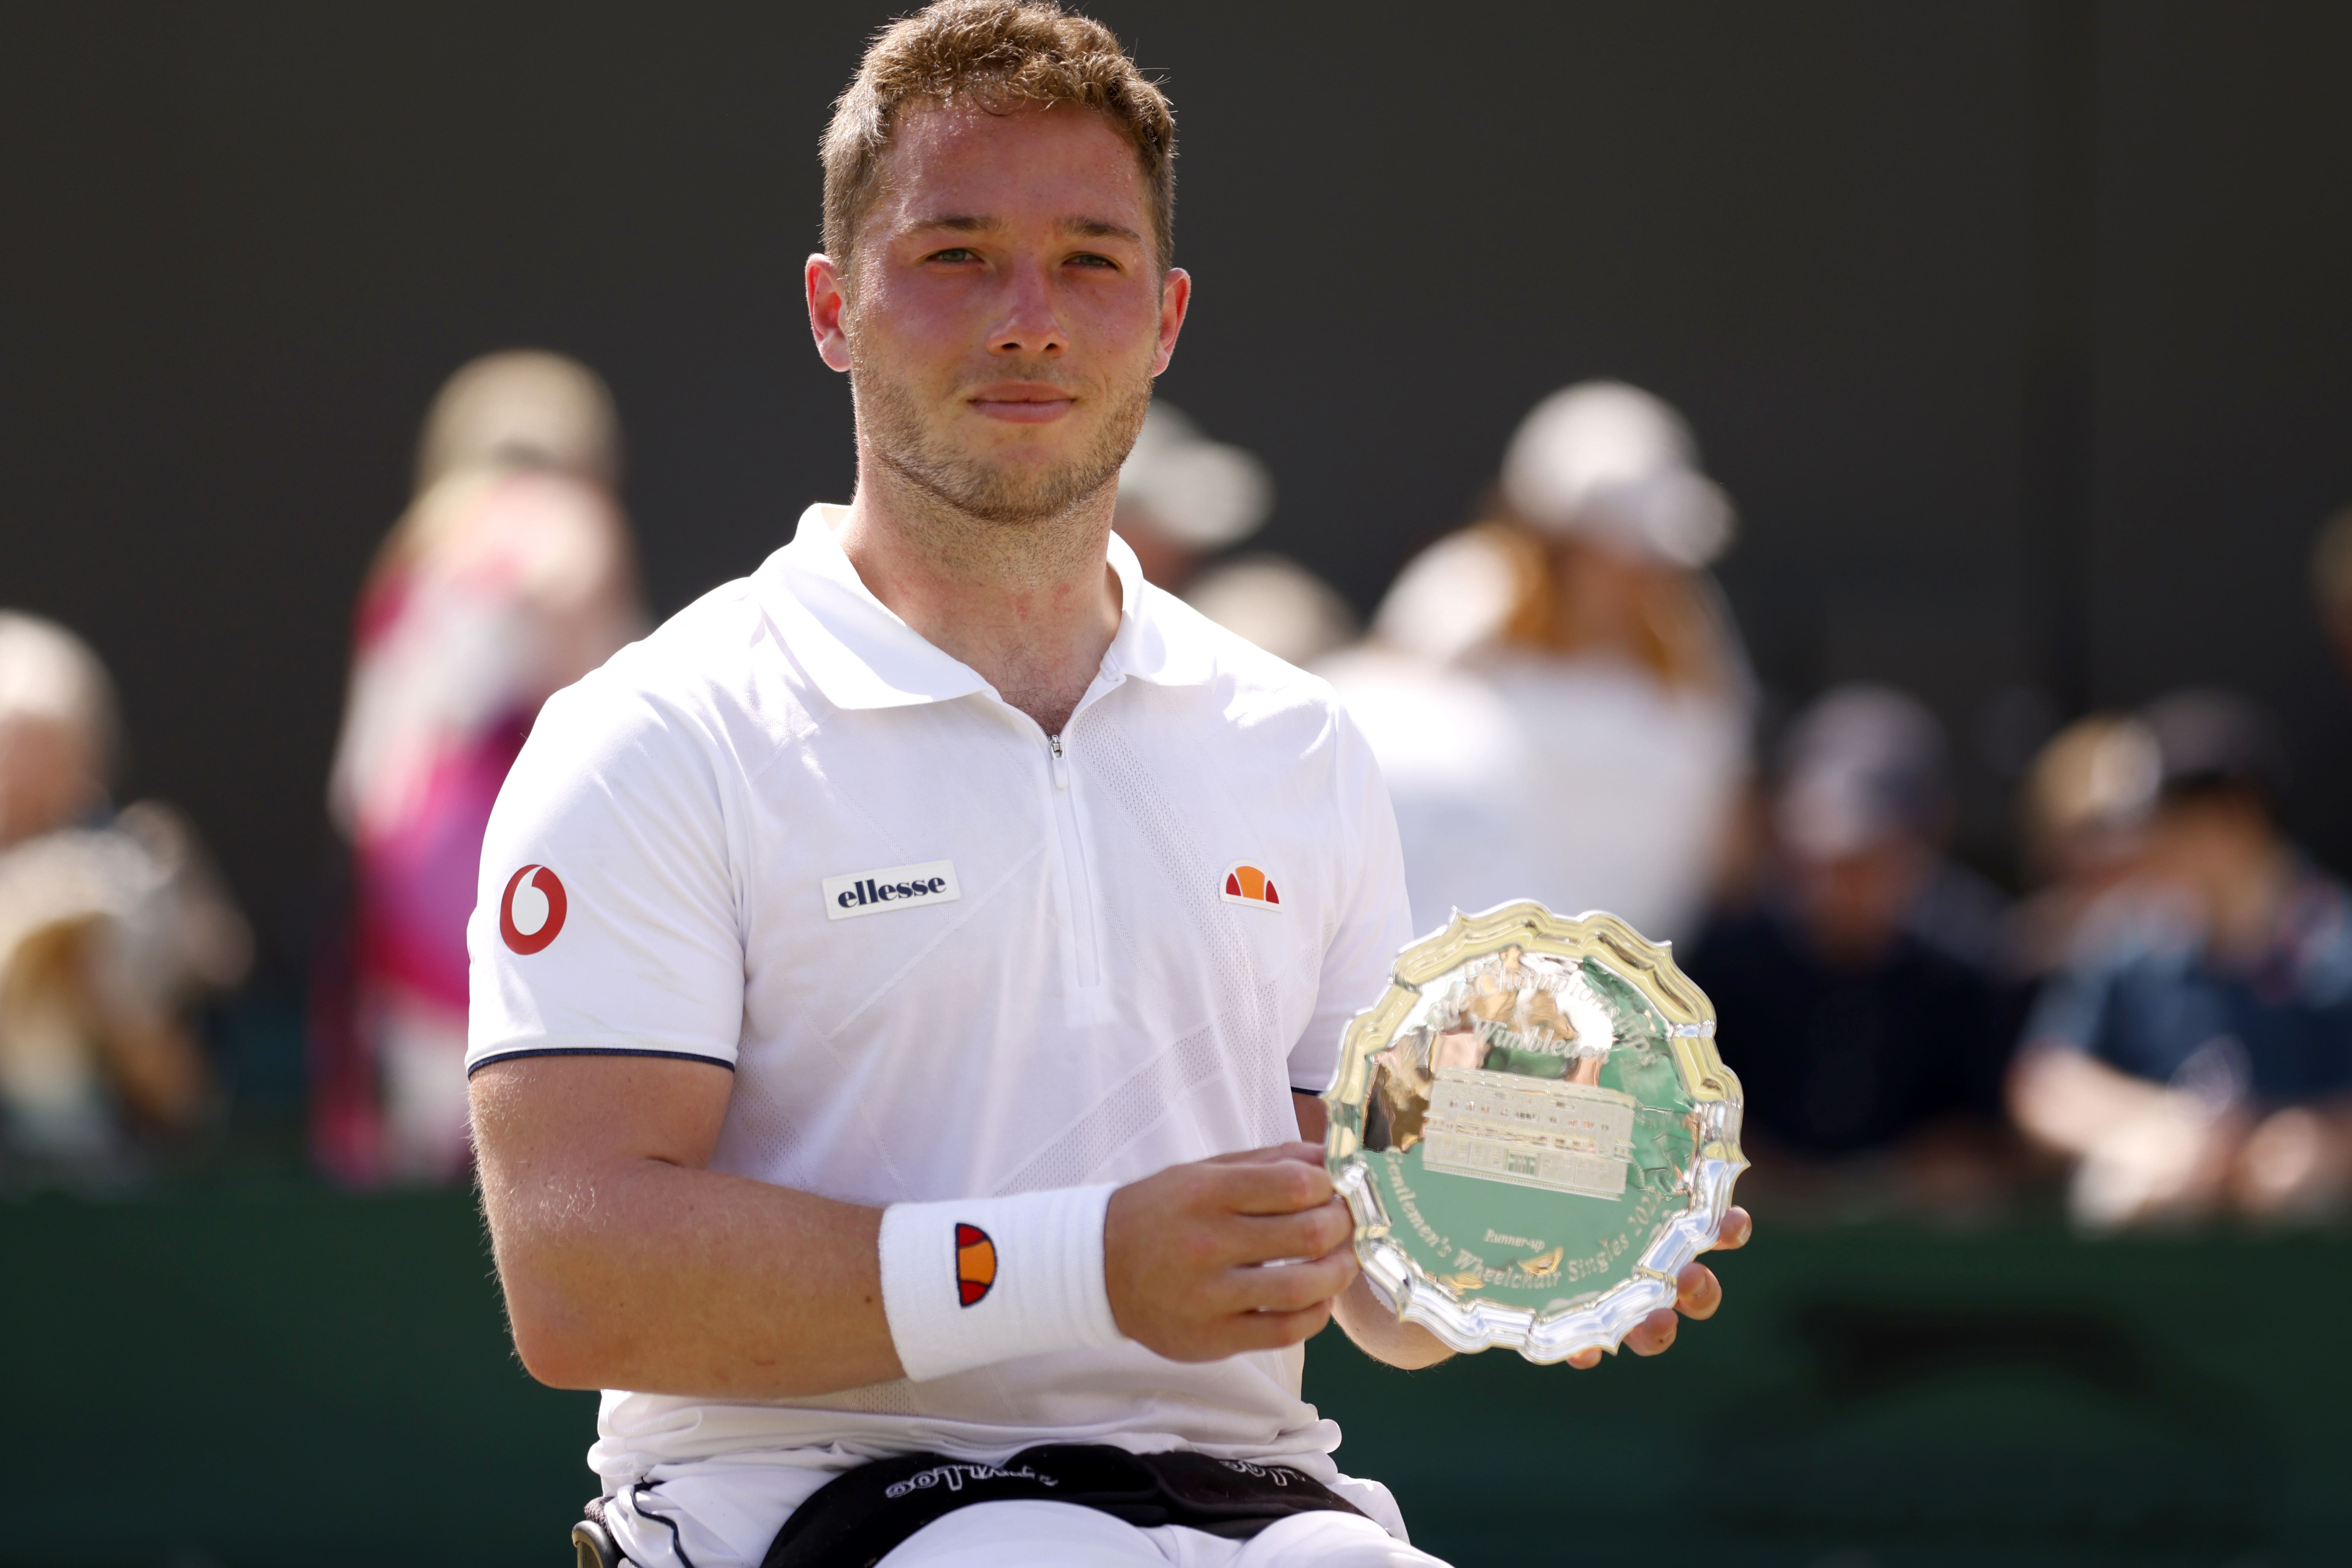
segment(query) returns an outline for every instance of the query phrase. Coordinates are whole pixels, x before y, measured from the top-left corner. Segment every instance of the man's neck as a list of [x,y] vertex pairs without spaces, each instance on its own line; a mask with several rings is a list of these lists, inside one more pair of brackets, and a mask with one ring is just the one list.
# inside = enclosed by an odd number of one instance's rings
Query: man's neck
[[858,485],[838,541],[866,588],[920,636],[978,672],[1010,704],[1029,715],[1049,735],[1058,735],[1092,682],[1119,625],[1121,590],[1106,557],[1116,491],[1111,484],[1058,516],[1028,522],[1002,522],[975,517],[912,485],[866,452],[861,452]]

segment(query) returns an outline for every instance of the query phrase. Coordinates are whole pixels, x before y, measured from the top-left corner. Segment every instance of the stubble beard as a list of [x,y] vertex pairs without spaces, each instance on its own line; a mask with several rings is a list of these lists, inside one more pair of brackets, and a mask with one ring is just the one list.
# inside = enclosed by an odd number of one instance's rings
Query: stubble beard
[[[1152,383],[1148,375],[1104,390],[1107,412],[1086,447],[1051,468],[1023,470],[999,466],[957,449],[929,426],[921,402],[908,386],[871,364],[853,359],[853,388],[861,437],[878,462],[934,511],[951,513],[999,529],[1034,532],[1043,525],[1074,514],[1114,487],[1119,468],[1138,437],[1150,400]],[[1008,379],[1055,380],[1044,368],[1009,364],[1003,368]]]

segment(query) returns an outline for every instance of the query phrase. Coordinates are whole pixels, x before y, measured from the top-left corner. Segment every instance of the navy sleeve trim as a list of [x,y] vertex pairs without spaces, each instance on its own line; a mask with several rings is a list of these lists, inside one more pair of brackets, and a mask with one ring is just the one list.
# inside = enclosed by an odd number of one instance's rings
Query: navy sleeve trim
[[733,1073],[736,1064],[721,1058],[694,1053],[617,1047],[549,1047],[519,1049],[500,1052],[486,1057],[467,1068],[468,1078],[482,1068],[496,1062],[539,1057],[623,1057],[653,1058],[692,1061],[719,1066]]

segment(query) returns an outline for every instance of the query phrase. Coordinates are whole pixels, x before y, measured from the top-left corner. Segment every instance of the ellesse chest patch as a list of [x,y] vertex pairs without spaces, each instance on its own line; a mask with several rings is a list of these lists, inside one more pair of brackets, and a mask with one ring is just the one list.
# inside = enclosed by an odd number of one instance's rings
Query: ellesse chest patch
[[952,861],[943,860],[830,877],[821,882],[828,918],[835,921],[959,900],[960,893]]

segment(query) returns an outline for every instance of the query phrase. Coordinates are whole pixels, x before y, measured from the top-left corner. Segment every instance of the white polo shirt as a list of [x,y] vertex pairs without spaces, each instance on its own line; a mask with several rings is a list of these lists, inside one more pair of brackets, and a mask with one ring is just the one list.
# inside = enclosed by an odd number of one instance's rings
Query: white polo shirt
[[[1326,1088],[1346,1021],[1381,994],[1391,957],[1410,934],[1393,817],[1370,752],[1324,683],[1264,654],[1144,582],[1131,552],[1111,539],[1123,615],[1101,668],[1056,743],[971,670],[917,635],[866,590],[834,537],[841,509],[817,506],[754,575],[713,592],[546,705],[491,816],[469,939],[473,970],[469,1066],[537,1053],[637,1053],[707,1061],[736,1074],[712,1168],[866,1205],[996,1194],[1140,1178],[1171,1164],[1297,1137],[1291,1090]],[[1047,1440],[1287,1459],[1328,1478],[1338,1430],[1298,1398],[1302,1349],[1180,1365],[1129,1342],[783,1404],[723,1403],[609,1390],[591,1461],[614,1485],[698,1461],[825,1468],[912,1447],[994,1458]]]

